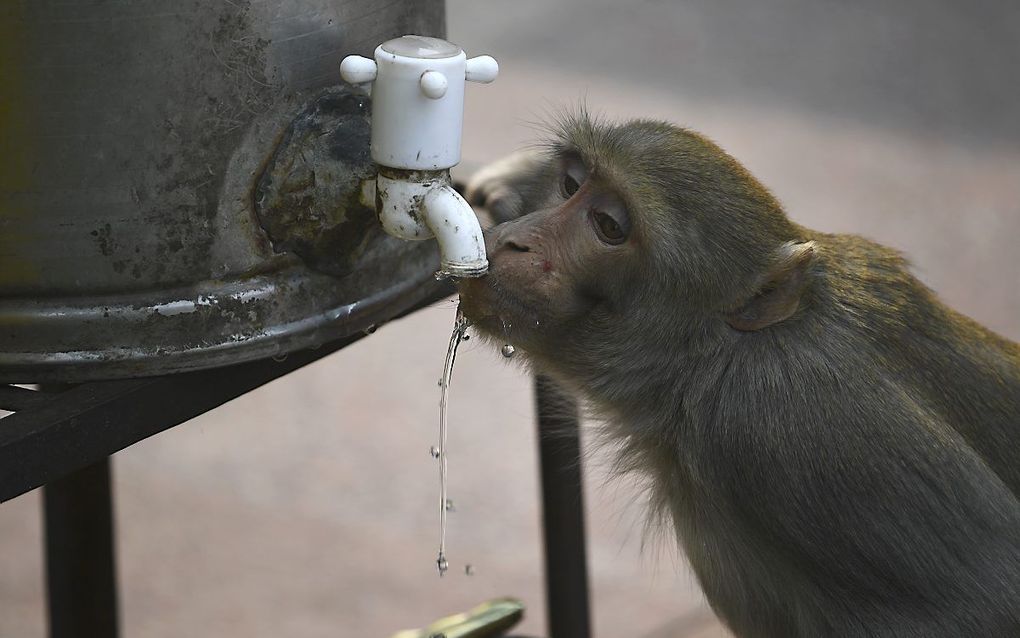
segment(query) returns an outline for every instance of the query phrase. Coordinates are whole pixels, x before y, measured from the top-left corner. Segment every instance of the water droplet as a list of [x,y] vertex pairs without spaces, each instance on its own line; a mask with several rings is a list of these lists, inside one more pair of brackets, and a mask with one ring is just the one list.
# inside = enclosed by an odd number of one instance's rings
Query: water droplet
[[474,574],[474,570],[473,565],[469,564],[466,564],[464,569],[465,575],[469,576],[473,576]]
[[449,565],[447,560],[444,554],[440,553],[437,558],[436,562],[439,574],[441,577],[448,571]]
[[281,354],[273,355],[272,360],[278,362],[282,362],[286,360],[288,355],[285,353]]
[[435,446],[431,446],[429,452],[432,457],[438,459],[440,455],[440,453],[439,449]]
[[513,357],[515,353],[515,347],[509,343],[502,345],[501,352],[504,357],[509,358]]
[[455,512],[456,510],[454,503],[452,499],[446,499],[445,503],[445,507],[448,512]]
[[451,274],[441,271],[436,271],[434,275],[437,281],[442,281],[451,278]]
[[363,331],[364,335],[370,335],[374,333],[378,327],[374,324],[367,326]]

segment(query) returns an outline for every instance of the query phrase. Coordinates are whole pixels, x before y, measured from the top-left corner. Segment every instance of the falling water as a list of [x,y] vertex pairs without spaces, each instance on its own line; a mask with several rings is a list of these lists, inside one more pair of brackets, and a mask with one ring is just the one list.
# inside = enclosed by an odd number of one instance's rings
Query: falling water
[[506,342],[501,348],[501,354],[506,358],[512,358],[515,353],[515,347],[510,343],[509,326],[505,319],[500,318]]
[[440,537],[438,554],[436,562],[440,576],[444,575],[448,568],[448,563],[445,553],[445,542],[447,518],[448,511],[452,511],[452,502],[447,495],[447,458],[446,454],[447,438],[447,412],[450,383],[458,346],[464,339],[469,322],[458,307],[453,331],[446,356],[440,387],[441,391],[440,408],[440,424],[438,454],[436,456],[440,465]]

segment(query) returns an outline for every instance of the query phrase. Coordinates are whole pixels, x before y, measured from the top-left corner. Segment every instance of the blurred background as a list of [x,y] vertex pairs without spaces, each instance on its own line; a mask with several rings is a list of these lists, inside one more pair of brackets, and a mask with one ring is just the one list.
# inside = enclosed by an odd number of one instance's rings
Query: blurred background
[[[950,304],[1011,339],[1020,339],[1020,8],[1017,2],[776,0],[749,1],[448,0],[448,37],[472,54],[491,53],[501,62],[501,76],[491,87],[469,87],[461,176],[531,140],[544,113],[585,100],[591,110],[614,118],[655,117],[690,126],[715,139],[771,187],[797,222],[826,231],[859,233],[906,251],[919,275]],[[529,607],[523,630],[540,636],[544,628],[536,453],[530,376],[475,340],[464,343],[453,382],[450,437],[451,515],[448,543],[451,571],[442,581],[435,574],[437,476],[428,448],[437,441],[438,379],[456,305],[451,300],[390,324],[356,345],[177,428],[118,453],[114,466],[123,634],[131,637],[212,636],[386,636],[502,594],[518,595]],[[632,484],[606,480],[604,457],[595,452],[586,461],[590,569],[597,636],[698,637],[727,636],[706,606],[691,574],[670,544],[644,538],[642,502]],[[33,638],[45,635],[39,497],[32,492],[0,507],[0,636]]]

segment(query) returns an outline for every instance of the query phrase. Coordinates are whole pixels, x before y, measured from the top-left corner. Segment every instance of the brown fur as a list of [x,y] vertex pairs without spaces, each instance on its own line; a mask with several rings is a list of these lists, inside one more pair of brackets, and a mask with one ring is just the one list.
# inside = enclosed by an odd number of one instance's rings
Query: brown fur
[[[775,198],[722,149],[695,133],[662,122],[637,121],[615,126],[582,115],[562,121],[548,152],[511,177],[523,216],[496,228],[488,237],[491,275],[461,284],[463,308],[482,329],[511,341],[533,364],[585,398],[610,421],[609,430],[622,449],[621,465],[648,475],[654,503],[667,513],[713,608],[739,637],[884,636],[1020,636],[1020,348],[946,307],[911,274],[899,253],[857,236],[818,233],[790,221]],[[601,243],[590,219],[596,210],[626,221],[631,233],[621,246]],[[556,186],[573,162],[584,166],[585,178],[577,192],[566,198]]]

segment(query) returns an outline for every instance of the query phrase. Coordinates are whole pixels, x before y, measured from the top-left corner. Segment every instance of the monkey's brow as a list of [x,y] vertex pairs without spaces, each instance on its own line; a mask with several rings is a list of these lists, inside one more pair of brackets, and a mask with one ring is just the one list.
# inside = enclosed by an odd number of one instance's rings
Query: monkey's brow
[[599,167],[597,155],[586,153],[583,149],[571,144],[563,144],[553,149],[554,156],[561,162],[573,161],[577,161],[584,165],[586,172],[590,175],[597,175]]
[[575,160],[581,162],[585,167],[587,178],[595,178],[601,183],[607,186],[621,198],[628,212],[636,210],[636,200],[625,179],[621,179],[621,174],[615,170],[611,155],[608,159],[602,157],[597,153],[587,153],[583,149],[573,145],[563,144],[552,150],[555,159],[560,162]]

